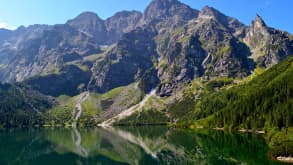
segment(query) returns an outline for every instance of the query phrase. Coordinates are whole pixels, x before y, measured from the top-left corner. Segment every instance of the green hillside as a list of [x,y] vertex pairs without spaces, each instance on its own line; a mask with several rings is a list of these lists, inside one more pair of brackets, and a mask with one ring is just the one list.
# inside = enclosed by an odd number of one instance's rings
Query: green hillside
[[244,128],[248,129],[265,128],[271,128],[276,127],[280,128],[293,126],[293,83],[293,58],[290,58],[268,70],[259,76],[255,78],[246,84],[230,88],[230,89],[217,92],[211,93],[203,97],[200,104],[201,111],[197,111],[197,119],[204,118],[201,122],[207,124],[212,127]]
[[[223,127],[231,129],[238,129],[243,128],[247,129],[268,128],[276,127],[281,128],[293,126],[293,113],[292,109],[293,105],[293,58],[291,57],[249,81],[238,85],[225,86],[225,82],[221,81],[208,82],[203,84],[205,90],[199,99],[195,100],[195,94],[191,93],[186,90],[183,99],[172,105],[171,105],[169,109],[171,113],[179,114],[179,122],[181,118],[181,124],[195,124],[206,127]],[[184,113],[179,113],[184,111]]]
[[19,127],[39,125],[43,124],[43,117],[42,112],[52,107],[55,103],[54,99],[43,95],[38,92],[32,90],[28,87],[18,84],[13,85],[5,84],[0,84],[0,127]]

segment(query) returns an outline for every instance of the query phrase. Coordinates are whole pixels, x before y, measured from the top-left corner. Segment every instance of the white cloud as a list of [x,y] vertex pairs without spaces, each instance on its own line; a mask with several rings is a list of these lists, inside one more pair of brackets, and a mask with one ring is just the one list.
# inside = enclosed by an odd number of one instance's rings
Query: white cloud
[[7,23],[3,22],[0,22],[0,28],[7,28],[8,27]]
[[0,22],[0,30],[2,28],[3,30],[3,28],[11,30],[15,30],[17,27],[11,25],[5,22]]

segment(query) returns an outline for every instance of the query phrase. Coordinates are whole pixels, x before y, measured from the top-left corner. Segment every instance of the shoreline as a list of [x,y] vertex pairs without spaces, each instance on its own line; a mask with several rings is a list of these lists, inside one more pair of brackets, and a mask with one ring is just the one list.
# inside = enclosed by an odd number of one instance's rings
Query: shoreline
[[289,156],[290,157],[284,156],[276,156],[276,157],[272,155],[271,151],[268,152],[268,157],[272,160],[277,162],[281,162],[286,163],[293,164],[293,157]]
[[[113,127],[133,127],[138,126],[136,127],[147,126],[164,126],[172,128],[187,129],[187,130],[191,128],[187,127],[176,127],[168,125],[168,123],[153,123],[151,124],[138,124],[134,125],[124,124],[113,125]],[[288,163],[293,164],[293,157],[291,156],[280,156],[282,155],[277,156],[273,156],[271,153],[271,151],[269,151],[268,157],[272,160],[279,162]],[[243,129],[238,129],[231,132],[246,133],[250,133],[262,135],[268,133],[262,130]],[[71,126],[73,125],[64,125],[60,124],[52,125],[47,125],[45,124],[40,126],[40,125],[31,128],[75,128]],[[221,131],[225,131],[225,129],[220,127],[216,127],[214,128],[209,128],[210,130]],[[94,125],[95,126],[83,127],[77,127],[80,128],[101,128],[101,127]],[[206,129],[203,127],[195,127],[197,128],[193,128],[190,130],[197,129]],[[19,129],[28,128],[30,127],[23,127]]]
[[275,158],[278,162],[279,161],[287,163],[293,163],[293,157],[287,157],[279,156]]

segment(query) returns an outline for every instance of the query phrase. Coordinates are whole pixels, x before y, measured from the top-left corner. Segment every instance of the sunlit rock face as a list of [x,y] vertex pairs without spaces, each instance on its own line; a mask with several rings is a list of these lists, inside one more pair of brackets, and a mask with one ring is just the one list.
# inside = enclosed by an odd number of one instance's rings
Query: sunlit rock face
[[293,43],[291,39],[289,38],[289,34],[283,31],[280,31],[267,26],[263,19],[258,15],[257,15],[255,19],[252,23],[248,29],[248,31],[245,38],[244,39],[245,43],[249,46],[252,53],[252,57],[257,64],[264,67],[269,67],[278,63],[285,58],[293,53],[293,51],[292,47]]

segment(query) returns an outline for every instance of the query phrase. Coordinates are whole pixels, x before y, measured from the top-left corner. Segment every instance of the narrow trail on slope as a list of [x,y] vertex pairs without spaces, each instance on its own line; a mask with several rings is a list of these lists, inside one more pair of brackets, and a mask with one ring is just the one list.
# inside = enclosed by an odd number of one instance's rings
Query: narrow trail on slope
[[[92,82],[93,80],[94,82],[94,78],[91,76],[90,80],[89,80],[85,89],[87,90],[81,94],[80,95],[72,112],[73,120],[72,127],[76,129],[77,123],[83,111],[82,107],[82,103],[87,100],[90,95],[90,86]],[[90,69],[93,74],[94,70],[93,67],[97,64],[94,63],[92,66],[92,68]]]
[[81,115],[83,110],[82,107],[82,103],[88,98],[90,94],[89,91],[85,91],[87,92],[83,92],[79,97],[73,110],[73,120],[74,120],[72,124],[72,127],[76,128],[77,124],[77,122],[79,119]]
[[135,105],[131,107],[126,110],[123,111],[119,114],[105,121],[100,124],[98,124],[98,126],[103,127],[108,127],[112,125],[115,121],[118,121],[132,115],[133,113],[137,112],[141,111],[140,110],[146,103],[150,97],[155,95],[156,91],[157,90],[152,90],[151,92],[144,97],[142,101]]

